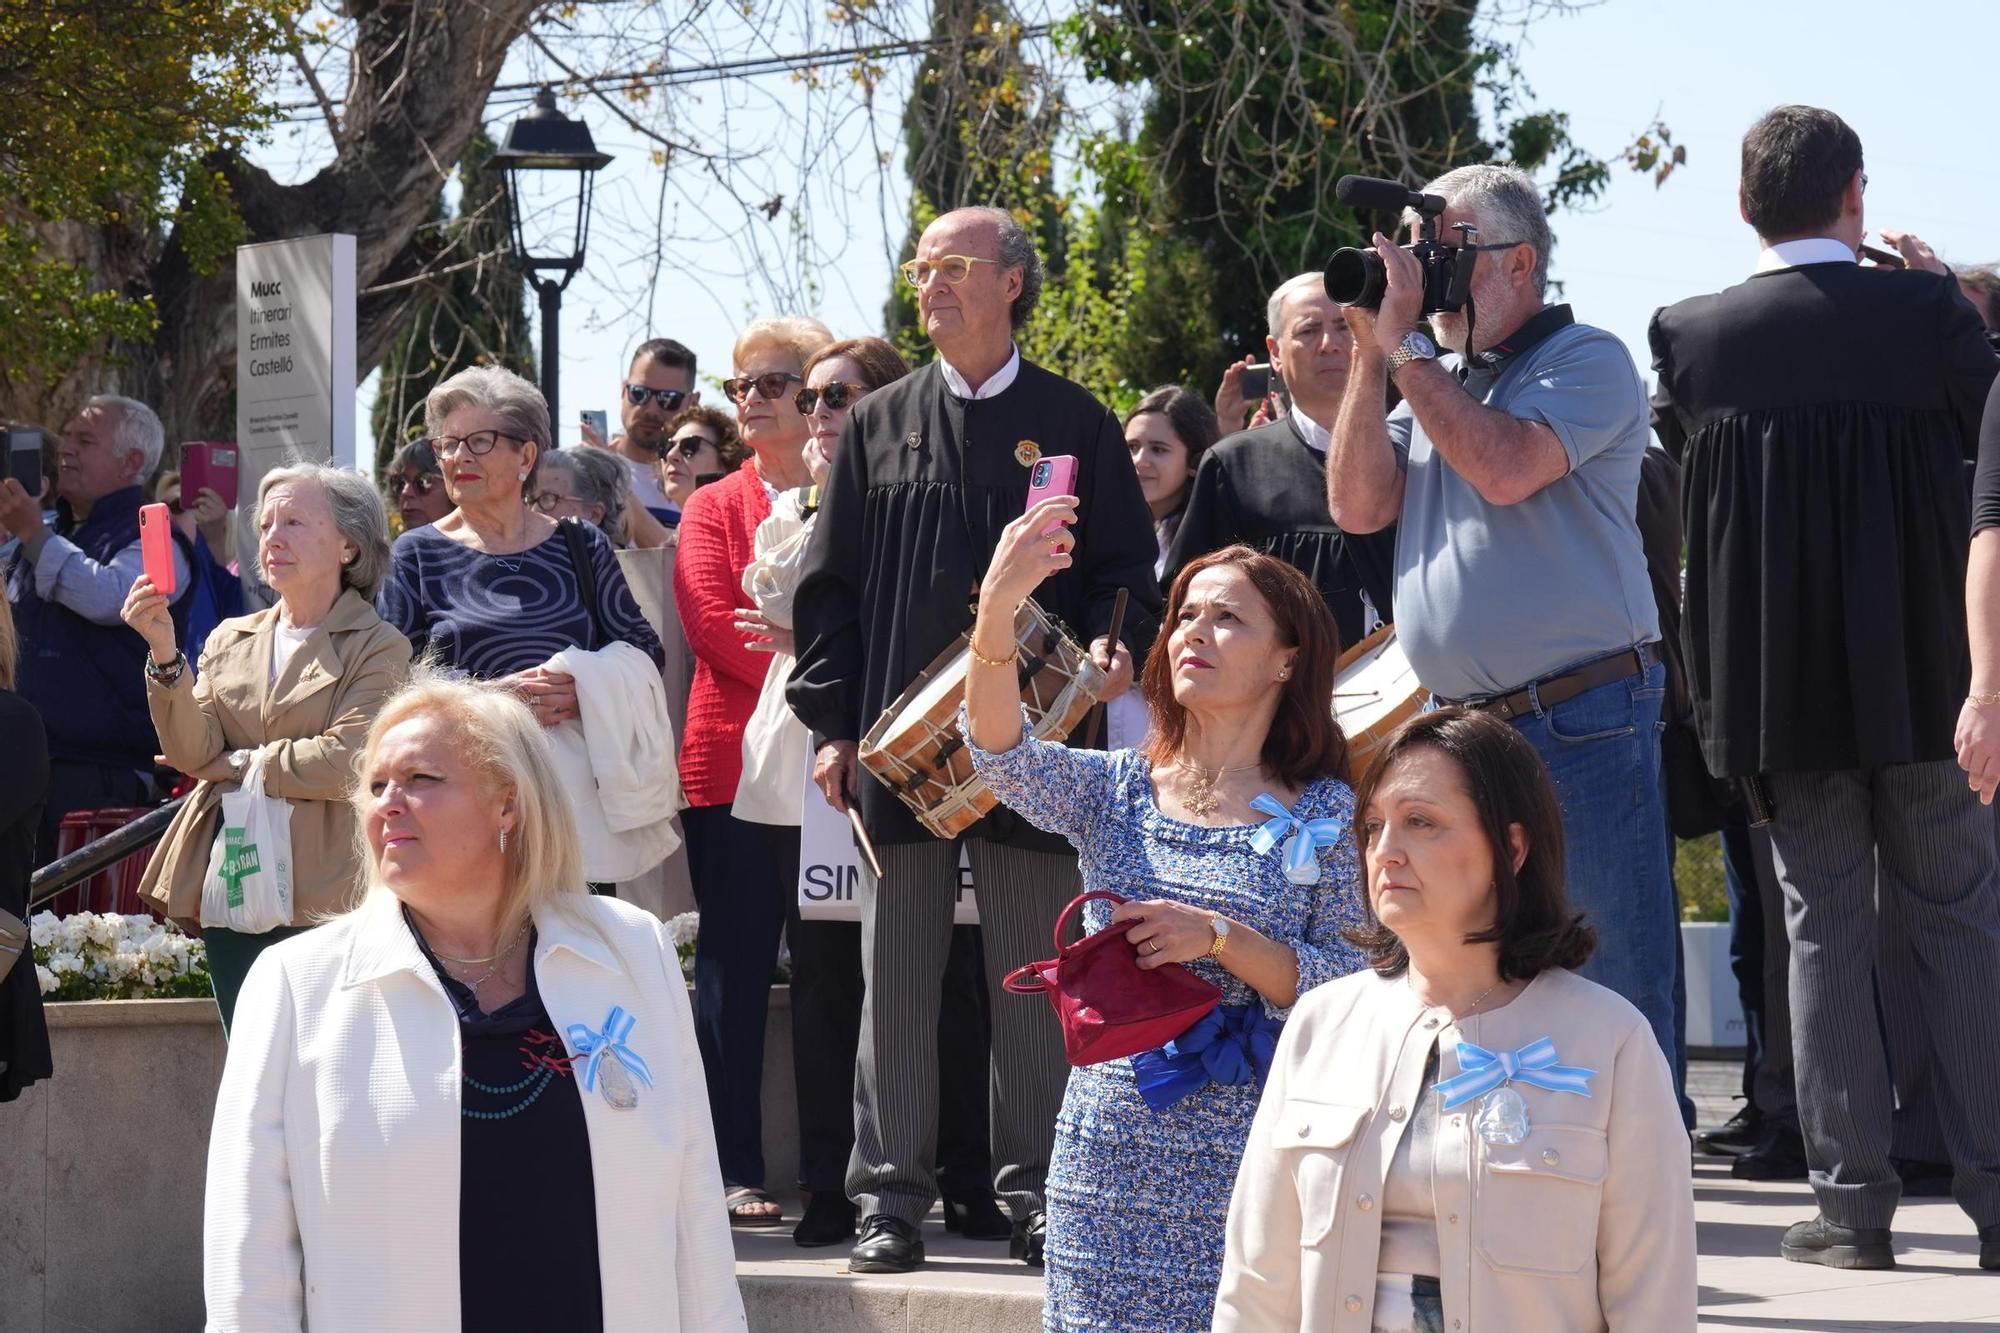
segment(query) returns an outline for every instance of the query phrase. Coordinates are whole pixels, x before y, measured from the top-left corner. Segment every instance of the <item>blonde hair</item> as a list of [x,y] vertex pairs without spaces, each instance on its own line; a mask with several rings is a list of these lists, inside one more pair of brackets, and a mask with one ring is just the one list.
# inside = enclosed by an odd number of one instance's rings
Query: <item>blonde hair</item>
[[764,348],[774,348],[796,358],[802,368],[820,349],[834,341],[831,331],[817,319],[807,316],[788,315],[756,319],[745,328],[734,343],[731,356],[733,368],[739,372],[745,371],[744,358],[750,352]]
[[19,650],[19,641],[8,599],[0,596],[0,690],[14,691],[16,684]]
[[367,842],[368,773],[384,736],[399,724],[419,717],[439,721],[452,733],[453,749],[495,791],[511,791],[518,819],[507,837],[498,939],[507,940],[538,910],[565,913],[584,924],[589,918],[578,908],[587,897],[580,840],[554,764],[551,745],[525,704],[506,687],[474,680],[420,661],[408,682],[385,701],[368,734],[352,799],[356,814],[356,835],[369,898],[386,889],[376,878],[374,854]]

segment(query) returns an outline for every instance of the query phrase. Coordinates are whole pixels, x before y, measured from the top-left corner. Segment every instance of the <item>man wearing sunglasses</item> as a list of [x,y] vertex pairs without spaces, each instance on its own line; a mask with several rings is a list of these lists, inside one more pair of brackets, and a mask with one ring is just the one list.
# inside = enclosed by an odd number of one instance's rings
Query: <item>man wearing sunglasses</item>
[[[938,1194],[929,1153],[937,1119],[936,1047],[940,989],[951,939],[959,846],[931,836],[882,783],[858,780],[857,740],[878,715],[972,620],[969,604],[1004,527],[1023,513],[1035,457],[1073,455],[1078,461],[1073,563],[1037,590],[1036,601],[1065,624],[1110,674],[1109,695],[1121,694],[1156,631],[1160,603],[1152,522],[1116,418],[1081,387],[1023,359],[1012,338],[1037,301],[1043,273],[1029,233],[1007,212],[967,208],[943,215],[926,229],[904,276],[915,288],[923,328],[939,354],[929,366],[871,393],[852,410],[834,458],[793,609],[798,658],[786,699],[815,735],[817,782],[836,810],[855,801],[883,864],[879,879],[864,864],[859,885],[866,984],[857,1080],[856,1143],[847,1185],[865,1220],[851,1262],[854,1272],[906,1272],[925,1261],[919,1225]],[[1047,1007],[1001,999],[992,1006],[994,1189],[1015,1217],[1014,1255],[1040,1266],[1046,1171],[1067,1073],[1059,1028]],[[988,983],[1046,953],[1050,927],[1079,886],[1075,850],[1001,807],[963,834],[980,902]],[[1112,607],[1121,586],[1131,593],[1120,645],[1107,640]]]
[[666,494],[659,479],[658,464],[668,448],[669,422],[683,407],[700,400],[695,387],[696,353],[674,339],[656,338],[643,342],[635,351],[630,367],[620,389],[619,408],[623,433],[609,442],[589,440],[585,442],[610,446],[625,459],[631,479],[631,498],[659,521],[670,526],[678,522],[679,509]]

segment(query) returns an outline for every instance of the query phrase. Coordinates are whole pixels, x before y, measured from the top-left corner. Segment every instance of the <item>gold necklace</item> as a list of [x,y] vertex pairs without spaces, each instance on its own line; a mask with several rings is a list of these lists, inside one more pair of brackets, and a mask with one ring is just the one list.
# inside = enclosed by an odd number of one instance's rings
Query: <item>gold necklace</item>
[[1219,802],[1214,792],[1214,784],[1228,773],[1261,768],[1261,761],[1252,763],[1217,768],[1212,775],[1205,774],[1199,764],[1183,759],[1182,764],[1194,774],[1191,789],[1183,798],[1184,807],[1199,819],[1206,819],[1218,808]]

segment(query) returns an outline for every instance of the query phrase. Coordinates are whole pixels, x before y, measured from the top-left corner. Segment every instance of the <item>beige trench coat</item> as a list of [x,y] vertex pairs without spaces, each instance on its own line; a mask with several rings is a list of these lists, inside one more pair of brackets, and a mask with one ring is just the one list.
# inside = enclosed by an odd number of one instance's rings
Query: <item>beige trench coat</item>
[[[148,679],[149,708],[168,763],[183,771],[193,771],[236,749],[266,750],[266,793],[289,801],[294,873],[294,925],[309,925],[326,913],[346,909],[356,898],[355,823],[347,799],[368,729],[383,701],[410,673],[411,649],[406,637],[380,619],[372,605],[351,589],[344,592],[274,683],[269,675],[277,607],[221,622],[207,640],[197,674],[185,672],[170,689]],[[219,822],[219,799],[226,785],[202,780],[170,825],[146,870],[140,892],[169,917],[184,924],[198,921],[202,885]]]
[[1455,1333],[1687,1333],[1696,1327],[1697,1281],[1689,1147],[1666,1061],[1639,1011],[1619,996],[1566,970],[1549,970],[1503,1008],[1453,1024],[1421,1006],[1402,980],[1358,973],[1308,992],[1286,1025],[1239,1170],[1227,1224],[1227,1248],[1213,1328],[1230,1333],[1366,1333],[1371,1327],[1380,1239],[1384,1174],[1416,1107],[1430,1047],[1439,1043],[1441,1078],[1459,1073],[1455,1044],[1467,1040],[1497,1054],[1549,1037],[1562,1065],[1594,1069],[1587,1097],[1517,1084],[1531,1115],[1528,1139],[1511,1147],[1486,1144],[1473,1129],[1474,1102],[1441,1112],[1432,1157],[1445,1329]]

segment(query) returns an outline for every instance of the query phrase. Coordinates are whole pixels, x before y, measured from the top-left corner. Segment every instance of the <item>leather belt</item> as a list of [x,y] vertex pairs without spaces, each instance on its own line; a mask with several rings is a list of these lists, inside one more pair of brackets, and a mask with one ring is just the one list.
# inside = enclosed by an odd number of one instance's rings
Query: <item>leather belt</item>
[[1570,671],[1538,680],[1517,691],[1484,699],[1449,700],[1439,696],[1438,703],[1466,707],[1491,714],[1505,721],[1534,713],[1538,705],[1545,711],[1592,689],[1650,670],[1659,660],[1657,644],[1649,642],[1578,667]]

